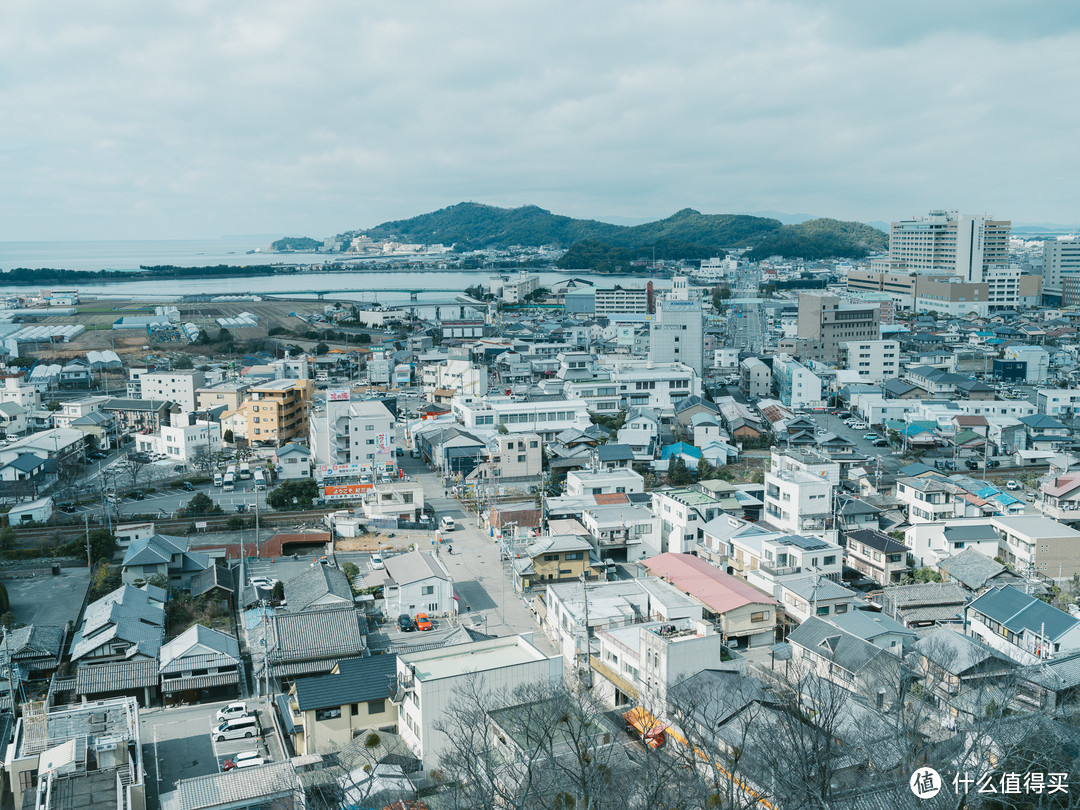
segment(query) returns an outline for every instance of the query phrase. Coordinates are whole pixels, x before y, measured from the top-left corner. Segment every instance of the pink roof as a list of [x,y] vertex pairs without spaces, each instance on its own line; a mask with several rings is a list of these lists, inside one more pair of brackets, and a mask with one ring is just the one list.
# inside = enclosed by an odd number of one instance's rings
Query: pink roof
[[775,600],[756,588],[741,580],[720,570],[701,558],[688,554],[668,552],[641,561],[649,572],[669,582],[683,592],[701,602],[715,613],[722,614],[748,604],[776,604]]
[[1065,475],[1056,477],[1051,484],[1044,484],[1041,489],[1047,495],[1054,497],[1059,497],[1067,494],[1080,487],[1080,475]]

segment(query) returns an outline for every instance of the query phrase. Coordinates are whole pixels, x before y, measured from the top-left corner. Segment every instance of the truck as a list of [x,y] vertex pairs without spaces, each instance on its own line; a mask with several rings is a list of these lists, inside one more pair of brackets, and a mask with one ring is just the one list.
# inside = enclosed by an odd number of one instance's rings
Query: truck
[[238,478],[240,480],[248,480],[252,478],[252,472],[249,463],[245,462],[239,465]]
[[223,491],[233,491],[235,487],[236,475],[236,466],[230,465],[225,473],[223,481]]
[[254,484],[256,490],[266,490],[266,477],[263,470],[256,470],[254,473]]
[[223,483],[223,474],[219,471],[215,471],[213,475],[213,485],[216,487],[221,487]]

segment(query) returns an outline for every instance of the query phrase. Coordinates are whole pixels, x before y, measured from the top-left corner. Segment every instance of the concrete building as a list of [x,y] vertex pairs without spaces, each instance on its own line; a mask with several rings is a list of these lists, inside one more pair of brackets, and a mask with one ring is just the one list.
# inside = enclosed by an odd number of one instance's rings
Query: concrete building
[[804,358],[816,360],[828,364],[836,364],[841,343],[850,340],[880,340],[880,311],[877,305],[867,304],[842,303],[836,295],[817,292],[802,292],[799,296],[797,332]]
[[281,446],[306,435],[313,385],[311,379],[278,379],[249,387],[248,396],[235,413],[245,422],[244,435],[250,442]]
[[986,317],[991,307],[990,285],[986,282],[966,282],[957,277],[930,278],[917,277],[917,291],[912,308],[918,313],[935,312],[940,315],[967,316],[973,313],[981,317]]
[[466,430],[480,428],[497,429],[503,425],[509,433],[537,433],[545,440],[551,440],[559,433],[569,428],[583,430],[591,425],[587,403],[579,398],[544,397],[533,399],[492,395],[481,397],[458,395],[451,400],[451,408],[455,416]]
[[743,360],[740,364],[740,390],[745,397],[752,402],[767,398],[771,395],[772,383],[772,369],[759,358],[751,357]]
[[455,702],[462,693],[488,693],[491,697],[490,709],[496,708],[510,700],[514,691],[527,687],[556,688],[562,684],[563,660],[559,657],[548,657],[533,645],[530,634],[498,638],[424,651],[400,653],[397,662],[397,681],[391,700],[398,708],[398,731],[402,739],[428,770],[435,767],[452,741],[440,727],[451,720],[450,713]]
[[887,379],[897,377],[899,373],[900,346],[897,340],[870,340],[866,341],[846,341],[841,344],[838,361],[841,366],[858,373],[861,382],[872,383],[879,383]]
[[205,386],[205,374],[197,370],[174,370],[172,371],[150,372],[141,374],[139,378],[140,388],[140,398],[146,400],[168,400],[180,406],[183,411],[190,412],[198,409],[197,391]]
[[339,392],[329,391],[326,403],[312,411],[309,422],[310,444],[312,448],[319,478],[352,476],[371,473],[377,470],[392,470],[396,468],[394,418],[385,405],[377,400],[350,399],[347,391]]
[[1043,267],[1042,282],[1043,294],[1048,304],[1063,304],[1064,279],[1080,276],[1080,239],[1075,238],[1048,240],[1043,244]]
[[785,406],[793,410],[809,410],[823,407],[824,403],[822,396],[822,380],[790,355],[779,354],[773,357],[772,376],[778,397]]
[[503,282],[501,298],[504,303],[515,305],[522,303],[529,295],[537,291],[540,287],[540,279],[538,275],[533,274],[521,269],[516,277]]
[[594,293],[594,314],[600,316],[626,314],[648,315],[654,312],[653,282],[648,282],[645,287],[637,288],[624,288],[618,285],[612,288],[595,288]]
[[699,375],[704,373],[703,314],[701,302],[694,300],[682,300],[669,296],[659,303],[656,315],[650,326],[649,360],[655,363],[681,362],[693,369]]
[[162,426],[157,434],[147,435],[136,435],[136,449],[141,452],[162,454],[172,461],[182,464],[191,464],[198,455],[211,455],[221,450],[222,432],[221,425],[215,422],[197,421],[191,424],[187,423],[188,415],[181,415],[178,419],[182,424]]

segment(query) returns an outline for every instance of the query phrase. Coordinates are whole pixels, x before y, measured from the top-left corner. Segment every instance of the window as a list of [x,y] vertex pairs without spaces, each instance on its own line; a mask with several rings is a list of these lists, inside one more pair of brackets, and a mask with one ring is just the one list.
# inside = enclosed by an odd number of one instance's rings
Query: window
[[371,700],[367,702],[368,714],[382,714],[385,710],[385,699],[379,699],[377,700]]
[[823,606],[818,606],[816,610],[816,615],[821,616],[825,616],[829,615],[830,611],[830,606],[825,605]]
[[750,619],[752,623],[759,623],[767,621],[767,611],[759,611],[751,614]]
[[828,555],[823,558],[823,566],[830,566],[835,564],[836,559],[835,555]]
[[340,718],[342,713],[340,707],[334,707],[336,708],[331,708],[316,710],[315,717],[316,721],[322,721]]
[[582,559],[582,552],[573,552],[571,553],[564,553],[564,561],[573,561]]
[[22,771],[19,775],[20,789],[24,791],[37,787],[37,769],[30,769],[32,770]]
[[422,595],[433,595],[435,590],[434,586],[423,586]]

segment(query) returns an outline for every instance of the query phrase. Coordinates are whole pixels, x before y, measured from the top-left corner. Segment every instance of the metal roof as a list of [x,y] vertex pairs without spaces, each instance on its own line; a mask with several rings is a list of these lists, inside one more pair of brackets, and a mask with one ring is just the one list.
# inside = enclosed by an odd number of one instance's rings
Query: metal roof
[[96,664],[84,664],[79,666],[76,676],[76,695],[91,695],[156,686],[158,682],[158,661],[151,659],[144,659]]
[[176,784],[182,810],[201,810],[227,805],[250,806],[241,802],[253,803],[257,801],[278,798],[290,795],[299,790],[299,786],[294,769],[290,761],[246,768],[239,768],[227,773],[218,773],[182,780]]
[[1010,630],[1017,633],[1027,631],[1053,640],[1059,638],[1080,624],[1080,619],[1062,611],[1010,585],[1005,585],[990,589],[970,603],[969,608],[997,621]]
[[297,702],[300,712],[388,698],[388,686],[396,679],[397,657],[394,653],[369,657],[343,660],[338,663],[338,672],[312,677],[298,679],[295,684]]

